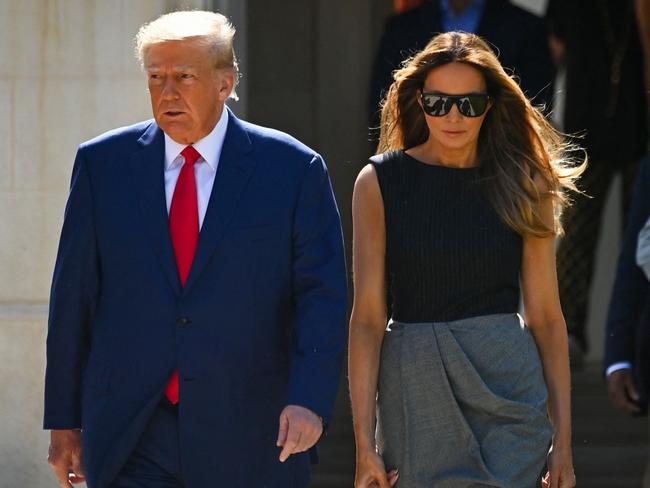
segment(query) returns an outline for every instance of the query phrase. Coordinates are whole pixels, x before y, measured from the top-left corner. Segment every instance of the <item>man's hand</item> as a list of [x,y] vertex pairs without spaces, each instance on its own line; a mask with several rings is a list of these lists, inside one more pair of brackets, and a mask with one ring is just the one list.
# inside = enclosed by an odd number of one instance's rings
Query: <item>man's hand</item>
[[633,382],[632,370],[627,368],[615,371],[607,377],[607,386],[609,395],[616,408],[629,413],[636,413],[640,412],[640,408],[635,402],[639,401],[639,396]]
[[52,468],[58,480],[61,487],[66,488],[72,487],[74,484],[83,483],[85,479],[82,468],[81,432],[77,430],[52,430],[48,457],[48,461]]
[[280,462],[284,462],[292,454],[303,452],[312,447],[319,439],[323,431],[323,427],[321,418],[309,409],[295,405],[287,405],[280,414],[278,439],[276,445],[283,448],[279,457]]

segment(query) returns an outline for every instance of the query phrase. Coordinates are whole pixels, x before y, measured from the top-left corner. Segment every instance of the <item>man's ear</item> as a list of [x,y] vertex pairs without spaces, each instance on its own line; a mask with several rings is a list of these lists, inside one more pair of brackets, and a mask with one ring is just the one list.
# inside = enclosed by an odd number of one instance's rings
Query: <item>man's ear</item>
[[233,91],[234,87],[235,79],[234,73],[229,70],[222,70],[218,75],[218,97],[220,101],[225,102],[230,96]]

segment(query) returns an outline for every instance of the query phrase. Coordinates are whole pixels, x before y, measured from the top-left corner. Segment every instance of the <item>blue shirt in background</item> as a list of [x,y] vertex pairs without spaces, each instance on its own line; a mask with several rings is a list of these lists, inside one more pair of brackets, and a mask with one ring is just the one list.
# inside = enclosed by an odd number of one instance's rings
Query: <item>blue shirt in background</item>
[[462,31],[471,33],[475,33],[478,27],[484,8],[484,0],[476,0],[459,15],[450,7],[449,0],[440,0],[441,18],[441,24],[445,31]]

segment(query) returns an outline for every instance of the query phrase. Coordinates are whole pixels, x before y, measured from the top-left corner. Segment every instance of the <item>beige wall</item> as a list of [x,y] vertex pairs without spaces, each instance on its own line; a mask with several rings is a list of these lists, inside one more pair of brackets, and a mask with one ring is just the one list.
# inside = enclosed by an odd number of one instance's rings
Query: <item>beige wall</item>
[[46,300],[57,234],[76,146],[82,141],[117,124],[127,124],[148,116],[146,87],[132,54],[131,39],[140,23],[160,12],[163,1],[64,1],[9,0],[0,6],[0,101],[0,137],[3,142],[0,157],[0,193],[3,231],[0,235],[0,268],[4,272],[0,285],[0,299],[4,302],[42,302]]
[[42,385],[48,292],[74,155],[78,144],[110,128],[135,122],[150,117],[145,81],[133,56],[132,40],[139,25],[175,5],[163,0],[3,0],[0,4],[0,357],[3,361],[0,370],[0,487],[56,487],[47,465],[47,435],[40,428],[42,420]]

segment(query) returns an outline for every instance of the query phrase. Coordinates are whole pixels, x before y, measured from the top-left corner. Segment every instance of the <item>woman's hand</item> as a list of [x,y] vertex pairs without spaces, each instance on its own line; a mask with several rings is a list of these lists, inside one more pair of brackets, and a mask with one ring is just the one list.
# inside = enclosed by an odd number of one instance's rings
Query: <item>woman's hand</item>
[[383,461],[379,455],[375,452],[367,451],[369,452],[358,453],[356,461],[355,488],[389,488],[394,486],[398,478],[398,470],[396,469],[387,472]]
[[557,447],[553,445],[550,449],[547,457],[548,471],[542,480],[542,488],[572,488],[576,486],[576,479],[573,468],[572,456],[570,447]]

